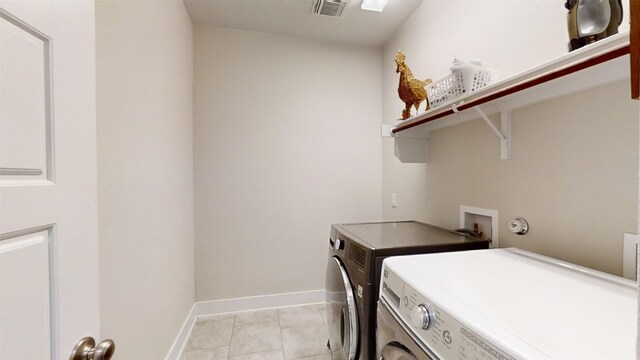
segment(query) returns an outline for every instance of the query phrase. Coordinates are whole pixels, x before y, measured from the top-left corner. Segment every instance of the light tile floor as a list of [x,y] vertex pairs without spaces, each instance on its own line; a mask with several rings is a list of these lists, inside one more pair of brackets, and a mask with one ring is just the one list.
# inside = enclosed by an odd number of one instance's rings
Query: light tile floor
[[326,344],[328,337],[324,303],[311,305],[271,309],[203,317],[196,322],[180,360],[327,360],[331,360]]

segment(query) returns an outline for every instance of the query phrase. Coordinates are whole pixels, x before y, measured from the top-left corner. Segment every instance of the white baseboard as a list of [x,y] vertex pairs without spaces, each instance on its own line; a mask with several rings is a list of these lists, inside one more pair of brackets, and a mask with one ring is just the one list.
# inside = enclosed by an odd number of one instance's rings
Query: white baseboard
[[635,234],[629,233],[624,233],[623,252],[623,277],[633,280],[636,280],[637,274],[637,265],[638,257],[637,253],[639,244],[639,236]]
[[299,305],[323,302],[325,301],[325,291],[323,290],[267,295],[227,299],[200,302],[196,302],[195,307],[195,316],[202,316],[262,309]]
[[197,318],[195,315],[196,303],[194,303],[191,308],[184,322],[165,359],[166,360],[178,360],[180,357],[190,335]]
[[292,306],[325,302],[325,290],[314,290],[310,291],[267,295],[247,297],[196,302],[187,316],[183,325],[167,355],[165,360],[178,360],[186,344],[195,323],[199,317],[228,313]]

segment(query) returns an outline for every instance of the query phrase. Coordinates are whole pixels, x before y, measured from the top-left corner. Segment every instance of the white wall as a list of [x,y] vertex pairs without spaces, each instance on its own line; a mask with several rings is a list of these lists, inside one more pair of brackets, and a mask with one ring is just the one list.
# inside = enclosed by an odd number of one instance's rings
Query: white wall
[[207,300],[323,289],[330,223],[379,220],[380,216],[381,165],[380,161],[381,143],[379,131],[381,106],[380,55],[379,50],[327,44],[293,37],[195,25],[195,75],[194,92],[196,255],[197,300]]
[[115,339],[117,346],[116,359],[162,359],[168,351],[194,301],[193,151],[192,128],[192,79],[193,45],[192,24],[181,1],[145,2],[98,1],[96,5],[98,166],[102,336]]
[[[499,142],[481,120],[433,132],[429,140],[429,164],[402,164],[393,156],[393,140],[385,140],[383,147],[383,213],[386,219],[416,218],[450,228],[458,226],[459,205],[467,205],[500,210],[500,246],[516,246],[617,274],[621,273],[623,232],[635,232],[637,227],[637,182],[638,136],[637,107],[629,98],[628,84],[620,83],[513,111],[511,160],[499,161]],[[447,75],[453,57],[478,58],[487,66],[503,70],[508,77],[567,53],[566,12],[559,1],[488,1],[484,0],[448,1],[426,0],[385,46],[383,52],[383,123],[393,123],[399,116],[403,105],[396,92],[398,76],[395,72],[394,54],[398,48],[406,52],[408,64],[417,77],[438,79]],[[522,237],[511,234],[506,229],[508,218],[520,215],[530,221],[531,233]],[[398,193],[398,209],[390,206],[391,193]],[[626,20],[620,30],[629,29]]]

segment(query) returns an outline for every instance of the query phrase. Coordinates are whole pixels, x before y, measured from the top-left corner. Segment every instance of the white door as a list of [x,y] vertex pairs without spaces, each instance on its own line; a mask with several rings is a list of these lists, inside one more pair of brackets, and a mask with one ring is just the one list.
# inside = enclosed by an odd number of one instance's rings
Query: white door
[[0,360],[67,359],[76,342],[84,336],[99,337],[99,318],[96,166],[94,5],[92,1],[24,0],[0,0]]

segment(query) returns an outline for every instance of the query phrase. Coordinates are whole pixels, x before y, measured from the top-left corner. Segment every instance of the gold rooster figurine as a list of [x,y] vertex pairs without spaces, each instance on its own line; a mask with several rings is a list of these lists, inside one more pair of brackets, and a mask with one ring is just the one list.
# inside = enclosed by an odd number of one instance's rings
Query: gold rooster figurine
[[425,110],[429,110],[430,107],[425,86],[431,83],[432,79],[421,80],[415,79],[409,68],[405,63],[405,54],[398,50],[395,57],[395,61],[397,66],[396,73],[400,73],[398,91],[399,97],[405,104],[405,108],[402,112],[402,119],[408,119],[411,115],[411,105],[415,108],[417,113],[419,105],[425,100],[427,105]]

